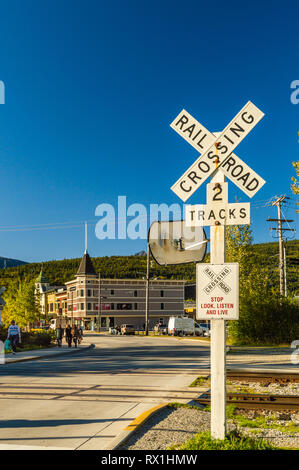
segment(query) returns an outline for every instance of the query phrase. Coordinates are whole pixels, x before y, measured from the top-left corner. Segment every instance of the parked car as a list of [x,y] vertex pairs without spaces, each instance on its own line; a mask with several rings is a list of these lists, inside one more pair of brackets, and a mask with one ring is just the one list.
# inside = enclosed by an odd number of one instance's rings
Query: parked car
[[195,335],[198,336],[204,336],[204,330],[201,325],[195,322],[194,326],[195,328]]
[[205,336],[209,337],[210,335],[210,330],[208,325],[206,324],[200,324],[200,326],[203,330],[203,336]]
[[125,324],[121,325],[121,335],[130,335],[130,334],[134,335],[135,333],[135,329],[133,325],[129,324]]

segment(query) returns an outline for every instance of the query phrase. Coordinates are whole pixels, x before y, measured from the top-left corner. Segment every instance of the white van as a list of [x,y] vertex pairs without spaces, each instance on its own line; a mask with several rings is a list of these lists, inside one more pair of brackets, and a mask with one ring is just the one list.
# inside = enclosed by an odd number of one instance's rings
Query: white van
[[186,317],[177,317],[173,316],[169,318],[168,327],[168,334],[171,335],[175,336],[180,335],[180,336],[187,335],[194,335],[195,331],[195,323],[193,319]]
[[58,318],[60,319],[54,318],[56,319],[51,319],[50,322],[50,328],[54,330],[56,329],[56,325],[57,321],[58,320],[61,326],[61,327],[65,329],[67,324],[67,320],[64,318]]

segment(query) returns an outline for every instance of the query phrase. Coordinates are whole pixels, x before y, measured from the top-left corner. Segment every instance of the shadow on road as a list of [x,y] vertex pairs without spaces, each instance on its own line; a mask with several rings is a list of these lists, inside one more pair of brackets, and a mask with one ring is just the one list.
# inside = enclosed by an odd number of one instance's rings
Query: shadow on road
[[28,428],[51,427],[57,427],[71,425],[69,426],[78,425],[92,424],[99,423],[112,422],[127,421],[127,419],[118,418],[116,419],[65,419],[59,420],[61,419],[51,420],[29,420],[25,419],[7,420],[0,420],[0,429],[5,428],[5,429],[12,428]]

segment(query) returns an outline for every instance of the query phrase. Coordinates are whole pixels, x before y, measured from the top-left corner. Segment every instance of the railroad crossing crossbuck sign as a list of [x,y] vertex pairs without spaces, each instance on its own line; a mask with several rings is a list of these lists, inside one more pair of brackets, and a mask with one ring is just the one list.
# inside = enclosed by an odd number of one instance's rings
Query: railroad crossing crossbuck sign
[[197,271],[197,279],[202,280],[197,284],[196,307],[196,318],[206,320],[217,319],[221,318],[225,320],[237,320],[239,316],[239,291],[238,287],[239,277],[239,267],[238,263],[215,264],[203,264],[197,263],[196,267]]
[[[184,202],[193,194],[216,169],[215,162],[217,158],[222,172],[229,178],[246,194],[251,198],[262,187],[265,181],[238,157],[232,152],[243,139],[255,126],[260,121],[265,114],[249,101],[221,133],[211,133],[188,113],[184,110],[177,116],[171,124],[171,127],[193,146],[198,152],[202,154],[194,163],[171,188]],[[215,152],[215,146],[216,142],[218,153]]]

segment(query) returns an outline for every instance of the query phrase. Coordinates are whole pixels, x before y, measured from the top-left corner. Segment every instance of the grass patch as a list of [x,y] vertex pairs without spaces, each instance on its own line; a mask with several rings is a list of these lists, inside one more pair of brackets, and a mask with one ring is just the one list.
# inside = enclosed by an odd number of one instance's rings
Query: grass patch
[[254,429],[275,429],[279,431],[287,434],[292,435],[299,432],[299,428],[296,424],[291,421],[283,424],[279,424],[277,418],[274,416],[264,417],[266,416],[259,416],[256,418],[249,418],[245,416],[236,413],[236,407],[233,405],[227,405],[226,411],[227,419],[231,419],[240,427],[244,427]]
[[169,448],[169,450],[274,450],[278,449],[270,444],[266,441],[262,439],[256,439],[251,437],[243,436],[240,432],[233,431],[228,434],[224,440],[217,440],[211,438],[210,432],[205,432],[196,434],[195,436],[181,445],[175,445]]
[[188,386],[191,387],[198,387],[203,386],[203,385],[208,383],[209,381],[209,377],[199,376]]
[[[246,393],[254,394],[261,393],[259,392],[255,392],[257,391],[253,388],[248,387],[250,386],[240,385],[233,385],[233,393],[239,393],[248,394]],[[229,385],[228,382],[227,385]],[[230,385],[232,385],[231,383]]]
[[182,403],[176,402],[172,402],[167,405],[168,408],[173,409],[184,408],[191,409],[195,409],[199,411],[203,411],[203,410],[200,406],[194,405],[190,405]]

